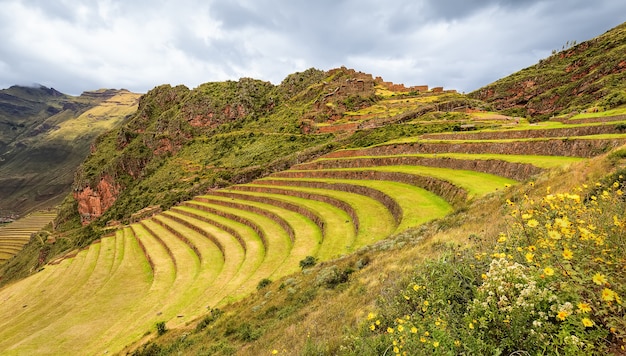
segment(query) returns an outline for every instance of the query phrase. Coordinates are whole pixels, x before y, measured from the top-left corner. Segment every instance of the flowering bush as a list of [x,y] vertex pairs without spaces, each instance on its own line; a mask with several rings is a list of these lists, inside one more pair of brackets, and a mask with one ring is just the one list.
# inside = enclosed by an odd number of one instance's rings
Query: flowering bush
[[[626,337],[626,315],[622,300],[625,291],[626,273],[625,245],[626,241],[626,204],[624,198],[622,176],[610,183],[598,183],[592,188],[584,186],[571,193],[559,194],[548,194],[539,201],[535,201],[525,196],[518,205],[508,200],[514,222],[510,236],[501,235],[494,256],[502,257],[524,266],[525,274],[531,279],[525,284],[539,286],[541,292],[549,296],[549,303],[536,305],[527,312],[545,312],[543,320],[534,320],[530,331],[538,335],[540,341],[549,342],[554,351],[562,350],[575,352],[603,349],[605,338],[623,344]],[[542,334],[541,330],[547,330],[549,334]],[[585,200],[580,196],[587,192]],[[547,306],[550,310],[539,310]],[[526,302],[534,302],[534,297]]]
[[626,338],[626,311],[622,299],[626,293],[626,201],[623,175],[616,175],[591,187],[583,186],[570,193],[551,194],[549,190],[543,198],[536,201],[525,195],[515,202],[508,201],[511,231],[500,234],[496,244],[487,250],[473,250],[458,251],[420,267],[398,294],[381,299],[379,314],[369,313],[366,325],[387,347],[370,347],[378,352],[391,350],[396,354],[508,354],[519,352],[530,354],[564,354],[569,355],[605,353],[609,347],[624,349]]

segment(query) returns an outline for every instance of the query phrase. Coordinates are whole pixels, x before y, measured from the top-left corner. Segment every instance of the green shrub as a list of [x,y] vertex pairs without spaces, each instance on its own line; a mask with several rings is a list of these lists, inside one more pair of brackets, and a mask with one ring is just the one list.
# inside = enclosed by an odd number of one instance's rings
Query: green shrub
[[339,266],[333,265],[320,270],[316,278],[316,286],[324,286],[328,288],[333,288],[342,283],[345,283],[348,279],[350,274],[354,272],[353,268],[348,268],[340,272]]
[[158,335],[160,336],[166,333],[167,332],[167,328],[165,322],[161,321],[156,323],[156,330]]
[[315,257],[311,256],[306,256],[304,259],[299,262],[299,264],[302,270],[309,268],[313,266],[317,263],[317,259]]
[[260,290],[266,287],[272,283],[273,282],[269,279],[267,278],[263,278],[257,285],[257,290]]

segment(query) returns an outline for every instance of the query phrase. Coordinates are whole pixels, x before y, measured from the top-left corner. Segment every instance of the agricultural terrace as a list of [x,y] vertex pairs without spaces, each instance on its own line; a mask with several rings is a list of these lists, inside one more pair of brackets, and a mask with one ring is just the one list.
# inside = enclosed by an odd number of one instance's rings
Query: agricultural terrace
[[[39,353],[78,354],[114,353],[152,333],[157,322],[168,328],[183,326],[214,308],[239,300],[270,280],[275,280],[299,270],[301,262],[311,258],[322,261],[348,254],[410,228],[445,216],[473,199],[500,191],[553,169],[560,169],[626,143],[626,134],[615,124],[600,125],[590,124],[580,126],[449,134],[419,136],[365,148],[337,151],[249,183],[212,191],[158,214],[119,229],[81,251],[75,251],[45,267],[39,272],[0,290],[0,351],[10,355]],[[34,217],[0,228],[2,243],[0,253],[6,253],[51,219],[52,215],[43,215],[35,225]],[[433,100],[434,95],[420,98],[389,99],[388,105],[410,104]],[[9,239],[9,230],[23,237]]]
[[[16,255],[30,239],[33,235],[39,231],[52,221],[57,214],[54,212],[45,212],[35,212],[8,224],[0,226],[0,264]],[[41,237],[45,242],[45,238],[40,236]]]

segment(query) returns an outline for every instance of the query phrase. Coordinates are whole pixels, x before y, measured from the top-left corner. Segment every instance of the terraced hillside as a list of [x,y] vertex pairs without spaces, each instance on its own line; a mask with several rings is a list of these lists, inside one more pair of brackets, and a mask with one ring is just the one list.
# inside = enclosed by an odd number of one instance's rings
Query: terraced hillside
[[35,212],[13,222],[5,225],[0,225],[0,264],[16,255],[31,238],[31,236],[40,230],[46,225],[52,221],[57,214],[54,212]]
[[143,220],[121,227],[86,248],[54,261],[35,274],[0,290],[0,349],[3,354],[90,354],[118,351],[149,333],[157,322],[165,322],[168,329],[181,326],[215,308],[249,295],[266,279],[275,280],[299,270],[301,261],[310,256],[323,261],[354,252],[389,236],[448,214],[475,199],[537,176],[550,169],[557,169],[605,152],[612,148],[626,144],[626,136],[619,123],[607,119],[602,122],[574,125],[551,123],[541,127],[520,125],[515,129],[424,135],[364,148],[335,151],[314,160],[248,183],[213,190]]

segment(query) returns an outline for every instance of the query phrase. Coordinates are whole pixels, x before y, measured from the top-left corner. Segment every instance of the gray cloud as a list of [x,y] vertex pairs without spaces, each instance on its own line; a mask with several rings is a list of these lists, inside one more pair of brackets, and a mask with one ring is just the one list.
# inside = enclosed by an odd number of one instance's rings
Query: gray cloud
[[583,1],[531,0],[400,0],[385,3],[375,0],[278,1],[274,0],[182,0],[175,2],[139,0],[43,1],[0,0],[0,87],[4,88],[16,83],[40,83],[71,94],[102,87],[121,88],[144,92],[162,83],[181,84],[193,87],[205,82],[252,77],[279,83],[287,74],[313,67],[328,69],[343,65],[400,83],[438,85],[469,92],[506,75],[535,63],[570,40],[583,41],[599,35],[622,22],[626,4],[618,0]]

